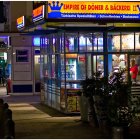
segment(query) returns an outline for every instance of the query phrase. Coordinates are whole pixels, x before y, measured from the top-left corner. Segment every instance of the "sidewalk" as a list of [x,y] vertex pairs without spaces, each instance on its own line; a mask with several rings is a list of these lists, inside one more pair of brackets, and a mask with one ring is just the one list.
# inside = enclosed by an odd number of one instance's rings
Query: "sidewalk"
[[[3,98],[5,102],[7,102],[10,106],[11,111],[12,109],[13,115],[13,119],[15,122],[15,131],[16,139],[105,139],[112,138],[111,132],[109,132],[109,136],[107,133],[102,133],[106,131],[104,129],[104,131],[98,128],[94,128],[94,127],[87,123],[82,123],[80,120],[80,116],[72,116],[61,113],[47,106],[40,103],[40,96],[38,95],[14,96],[8,95],[2,95],[0,98]],[[140,122],[137,122],[131,126],[130,131],[131,133],[130,138],[134,139],[135,138],[140,138],[140,132],[139,134],[140,126]]]
[[16,127],[16,138],[19,139],[90,139],[97,138],[95,139],[102,138],[106,138],[106,137],[102,135],[99,129],[95,129],[88,124],[83,124],[80,120],[80,116],[67,116],[47,107],[41,105],[36,103],[31,104],[25,103],[20,103],[16,104],[10,103],[10,108],[12,109],[13,113],[13,120],[15,121]]
[[87,123],[82,123],[80,120],[80,116],[69,116],[65,114],[59,112],[47,106],[40,103],[40,96],[38,95],[29,95],[25,96],[21,95],[23,96],[0,96],[0,98],[1,98],[5,99],[3,100],[8,103],[13,113],[13,119],[15,122],[15,131],[16,139],[96,139],[109,138],[104,134],[102,133],[100,129],[95,128]]

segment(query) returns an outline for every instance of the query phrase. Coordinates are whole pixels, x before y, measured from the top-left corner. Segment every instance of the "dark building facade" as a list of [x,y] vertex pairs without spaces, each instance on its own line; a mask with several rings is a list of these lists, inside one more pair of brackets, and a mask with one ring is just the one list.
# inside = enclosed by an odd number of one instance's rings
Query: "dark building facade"
[[3,23],[7,21],[5,15],[5,8],[2,1],[0,1],[0,23]]

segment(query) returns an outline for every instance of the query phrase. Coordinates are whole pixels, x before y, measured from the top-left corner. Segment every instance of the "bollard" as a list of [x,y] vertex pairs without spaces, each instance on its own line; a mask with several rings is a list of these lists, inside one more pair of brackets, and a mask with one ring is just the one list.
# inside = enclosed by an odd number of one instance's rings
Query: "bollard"
[[11,119],[12,121],[12,111],[9,109],[5,109],[4,112],[4,120]]
[[115,127],[111,128],[113,129],[113,139],[123,139],[123,128],[121,127]]
[[12,119],[8,119],[5,121],[4,128],[4,138],[7,139],[11,139],[15,138],[15,124],[13,120]]
[[4,103],[3,99],[0,99],[0,138],[3,138],[4,132],[3,128],[4,124],[4,114],[3,116],[4,112],[4,104],[2,103]]
[[13,120],[12,119],[12,112],[9,108],[8,110],[9,105],[8,107],[6,103],[5,105],[5,109],[6,108],[4,111],[4,119],[5,117],[4,124],[4,138],[8,139],[12,139],[15,138],[15,124]]
[[9,107],[8,103],[4,103],[4,110],[9,108]]

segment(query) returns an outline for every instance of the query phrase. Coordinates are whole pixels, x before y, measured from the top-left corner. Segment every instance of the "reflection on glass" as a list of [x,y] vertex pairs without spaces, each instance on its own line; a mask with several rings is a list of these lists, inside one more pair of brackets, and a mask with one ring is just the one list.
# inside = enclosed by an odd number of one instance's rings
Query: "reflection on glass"
[[63,53],[64,53],[64,34],[61,34],[60,43],[60,52]]
[[91,54],[87,54],[87,77],[90,78],[91,78],[92,74],[92,70],[91,65],[92,67],[91,62]]
[[57,38],[55,37],[53,37],[52,42],[52,51],[54,54],[56,50],[56,46]]
[[93,40],[92,33],[88,34],[87,35],[87,39],[86,37],[87,43],[87,51],[90,52],[91,51],[92,53],[93,49]]
[[88,40],[83,34],[80,34],[79,37],[79,50],[82,51],[86,51],[86,47],[89,42],[89,38]]
[[104,74],[104,59],[103,55],[96,55],[94,56],[93,57],[93,73],[99,71],[102,73],[102,77]]
[[66,61],[66,80],[77,80],[77,69],[76,71],[77,67],[77,59],[75,58],[67,58]]
[[[40,61],[40,77],[42,81],[45,76],[43,71],[44,71],[43,67],[44,63],[44,61]],[[42,55],[40,55],[40,59],[43,60],[44,58],[44,56]]]
[[122,51],[129,50],[134,50],[134,33],[122,33],[122,39],[121,37],[122,41]]
[[80,80],[87,78],[86,77],[85,65],[86,59],[85,54],[80,54],[78,55],[78,59],[77,70],[78,68],[77,73],[77,79]]
[[140,49],[140,33],[136,33],[135,36],[135,49],[138,50]]
[[108,47],[108,51],[120,51],[120,32],[117,33],[116,31],[116,33],[112,32],[114,33],[110,32],[108,34],[107,43]]
[[109,72],[117,72],[121,69],[125,69],[126,67],[126,62],[127,56],[123,54],[111,54],[109,55],[108,56],[108,64]]
[[51,74],[52,78],[55,78],[55,55],[52,55],[52,70]]
[[103,34],[101,33],[94,33],[93,37],[94,51],[97,52],[103,52]]
[[[65,80],[65,72],[64,59],[64,55],[61,54],[61,80]],[[63,84],[60,85],[65,86]]]
[[48,68],[47,55],[45,53],[44,58],[44,77],[48,77]]
[[77,33],[72,33],[74,34],[70,33],[69,34],[67,33],[65,37],[65,52],[73,52],[78,51],[78,40]]

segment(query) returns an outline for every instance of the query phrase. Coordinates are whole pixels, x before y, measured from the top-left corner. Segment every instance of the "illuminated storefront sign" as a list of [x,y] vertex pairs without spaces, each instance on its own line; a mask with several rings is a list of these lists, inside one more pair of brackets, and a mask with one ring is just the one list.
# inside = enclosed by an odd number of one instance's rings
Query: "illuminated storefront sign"
[[[33,37],[33,46],[47,45],[48,39],[47,38],[43,38],[41,41],[40,37]],[[53,43],[55,41],[53,38]]]
[[34,37],[33,40],[33,46],[40,46],[40,37]]
[[21,18],[20,16],[17,20],[17,28],[19,29],[24,27],[25,25],[25,17],[23,15]]
[[74,2],[70,1],[67,2],[63,1],[57,2],[52,1],[48,2],[48,18],[95,18],[99,19],[106,18],[111,19],[109,18],[126,19],[140,19],[140,2],[103,2],[104,1],[96,2],[90,2],[78,1],[80,2],[72,1]]
[[44,13],[45,13],[44,9],[44,5],[43,5],[39,7],[34,10],[33,11],[33,22],[40,21],[38,20],[44,19]]

